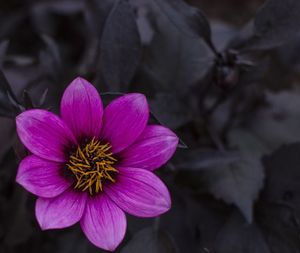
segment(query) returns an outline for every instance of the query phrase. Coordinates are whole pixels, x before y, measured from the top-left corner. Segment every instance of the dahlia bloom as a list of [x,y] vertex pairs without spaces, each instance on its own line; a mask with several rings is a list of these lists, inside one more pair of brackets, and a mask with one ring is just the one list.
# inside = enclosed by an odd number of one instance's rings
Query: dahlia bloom
[[101,248],[112,251],[118,246],[124,237],[126,229],[126,220],[125,213],[140,217],[152,217],[157,216],[169,210],[171,203],[169,192],[164,184],[152,171],[158,168],[169,160],[175,151],[178,143],[178,138],[173,132],[163,126],[155,125],[148,125],[149,110],[146,98],[141,94],[128,94],[115,99],[104,109],[99,95],[94,86],[82,78],[77,78],[66,88],[61,101],[61,113],[60,117],[46,110],[34,109],[26,111],[17,116],[16,122],[18,135],[22,142],[32,154],[23,159],[19,166],[16,181],[30,192],[38,196],[35,208],[37,221],[42,229],[59,229],[70,226],[78,222],[87,238],[95,245]]

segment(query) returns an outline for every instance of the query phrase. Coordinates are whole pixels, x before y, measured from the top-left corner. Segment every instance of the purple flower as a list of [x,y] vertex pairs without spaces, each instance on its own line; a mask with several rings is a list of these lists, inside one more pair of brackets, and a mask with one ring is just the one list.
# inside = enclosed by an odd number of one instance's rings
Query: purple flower
[[18,134],[22,142],[32,154],[23,159],[19,166],[17,177],[17,182],[30,192],[38,196],[36,203],[36,215],[38,222],[43,230],[64,228],[79,222],[83,231],[89,240],[98,247],[112,251],[118,246],[124,237],[126,229],[126,220],[125,213],[140,217],[152,217],[157,216],[169,210],[171,203],[169,192],[163,182],[151,172],[168,161],[176,150],[178,139],[174,133],[165,127],[157,125],[147,125],[149,117],[149,108],[145,97],[141,94],[128,94],[115,99],[104,109],[98,92],[90,83],[82,78],[76,78],[65,90],[61,103],[61,117],[45,110],[35,109],[26,111],[20,114],[16,120]]

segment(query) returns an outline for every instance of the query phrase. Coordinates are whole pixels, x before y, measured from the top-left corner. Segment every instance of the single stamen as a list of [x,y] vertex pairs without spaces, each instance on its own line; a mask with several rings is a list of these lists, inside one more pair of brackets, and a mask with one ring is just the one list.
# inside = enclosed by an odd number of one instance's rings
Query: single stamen
[[86,143],[84,147],[78,146],[75,152],[70,155],[69,161],[66,165],[67,169],[72,172],[76,179],[74,186],[74,188],[83,191],[87,191],[92,195],[95,193],[100,193],[103,189],[103,183],[105,180],[115,183],[114,174],[119,171],[115,168],[113,166],[117,160],[113,156],[112,152],[110,151],[111,147],[109,143],[101,144],[100,141],[93,138],[90,142]]

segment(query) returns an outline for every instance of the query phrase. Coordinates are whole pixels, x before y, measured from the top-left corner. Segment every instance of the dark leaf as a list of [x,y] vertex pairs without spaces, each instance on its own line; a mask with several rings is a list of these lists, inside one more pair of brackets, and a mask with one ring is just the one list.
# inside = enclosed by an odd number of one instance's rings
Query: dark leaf
[[84,1],[76,0],[56,0],[52,1],[39,1],[32,5],[30,9],[32,16],[33,24],[36,28],[39,33],[46,33],[50,31],[51,34],[54,29],[55,22],[51,19],[51,15],[54,13],[61,15],[66,15],[64,16],[73,15],[82,12],[83,8]]
[[30,216],[26,207],[26,202],[28,197],[28,193],[23,191],[21,188],[17,188],[13,197],[8,203],[7,210],[7,221],[11,221],[11,223],[7,225],[7,230],[5,238],[5,243],[10,246],[14,246],[26,242],[29,238],[32,232],[32,228],[30,218]]
[[[215,166],[217,167],[228,164],[241,160],[241,157],[239,153],[235,151],[225,151],[207,150],[203,150],[199,149],[201,150],[189,150],[185,152],[186,153],[181,156],[181,163],[179,160],[176,164],[176,168],[180,169],[189,170],[193,170],[197,171],[208,170]],[[221,166],[220,169],[222,169]]]
[[[59,245],[61,245],[60,249],[56,252],[59,253],[87,253],[94,252],[94,251],[88,249],[89,242],[83,237],[81,233],[78,233],[78,231],[74,231],[74,230],[66,234],[63,235],[65,236],[60,236],[57,238],[58,240]],[[95,249],[95,253],[96,252],[102,252],[98,250],[96,251]]]
[[40,62],[42,71],[43,71],[47,73],[51,75],[50,76],[56,79],[58,77],[62,70],[62,65],[61,58],[58,46],[56,43],[50,36],[44,34],[40,36],[42,37],[42,39],[46,46],[45,50],[41,51],[39,57]]
[[216,252],[219,253],[271,253],[260,229],[256,224],[247,224],[243,217],[237,212],[233,212],[232,216],[228,220],[224,227],[220,231],[217,238],[216,243]]
[[34,108],[34,105],[31,97],[27,90],[24,90],[23,93],[23,105],[24,105],[26,109],[30,109]]
[[192,119],[192,115],[189,112],[189,108],[187,103],[174,94],[169,94],[159,93],[150,103],[150,107],[153,113],[157,119],[165,125],[173,129],[181,126],[187,123]]
[[235,130],[229,134],[230,147],[237,148],[241,155],[241,159],[237,161],[233,161],[230,163],[225,163],[217,166],[213,166],[205,171],[204,175],[208,190],[217,198],[221,199],[227,203],[236,205],[241,211],[244,216],[249,223],[252,223],[253,207],[254,202],[258,196],[258,194],[263,186],[264,176],[264,171],[260,159],[262,154],[266,152],[260,141],[254,138],[254,136],[240,130]]
[[7,39],[8,35],[10,34],[12,30],[15,30],[18,25],[23,21],[27,14],[27,12],[26,11],[20,12],[21,11],[16,11],[12,13],[5,13],[5,11],[1,11],[0,20],[0,40]]
[[239,128],[241,129],[237,128],[236,129],[232,129],[228,134],[228,139],[229,143],[232,148],[237,148],[241,153],[244,157],[249,157],[260,160],[262,156],[266,154],[270,151],[262,140],[257,137],[256,135],[245,129]]
[[[15,178],[17,166],[17,160],[14,151],[11,147],[7,152],[4,158],[0,163],[0,191],[7,194],[2,194],[0,198],[1,207],[0,210],[1,215],[5,216],[6,218],[0,220],[0,227],[5,230],[4,243],[8,246],[14,246],[22,244],[28,240],[32,233],[32,229],[31,222],[30,218],[31,216],[28,211],[26,204],[28,200],[29,193],[23,191],[20,187],[16,186],[15,182]],[[5,201],[5,204],[2,202]]]
[[[188,203],[190,199],[190,196],[185,194],[187,191],[175,189],[177,188],[173,188],[169,190],[172,192],[172,208],[162,217],[160,219],[159,227],[165,231],[170,234],[171,238],[173,238],[176,242],[176,247],[178,246],[180,252],[194,252],[197,243],[194,236],[194,232],[197,225],[194,219],[192,223],[189,223],[191,217],[191,213],[187,213],[191,210],[187,205],[187,201]],[[198,213],[193,217],[199,217],[199,209],[191,209]],[[176,222],[173,221],[176,220]]]
[[184,36],[184,34],[174,27],[170,26],[170,22],[165,16],[156,20],[156,32],[151,43],[145,50],[144,63],[144,71],[143,76],[150,76],[150,81],[147,82],[148,85],[153,85],[158,91],[181,92],[177,95],[182,96],[192,87],[199,83],[207,74],[214,64],[214,56],[212,52],[201,38],[192,38]]
[[269,202],[281,204],[291,207],[299,218],[300,216],[300,187],[299,183],[300,177],[300,169],[299,171],[300,158],[299,154],[300,150],[300,143],[296,143],[283,146],[271,154],[263,159],[264,165],[266,169],[266,173],[267,177],[265,189],[263,193],[263,197]]
[[45,103],[48,93],[48,92],[49,91],[47,87],[42,94],[38,103],[37,107],[43,107]]
[[214,45],[212,44],[211,37],[211,30],[210,25],[207,19],[202,11],[185,3],[183,0],[155,0],[156,3],[169,19],[180,31],[189,36],[194,38],[200,37],[210,46],[213,51],[215,51]]
[[217,199],[221,199],[227,203],[236,205],[241,211],[248,222],[252,223],[253,205],[254,201],[257,197],[259,192],[263,185],[264,175],[262,166],[258,160],[248,158],[244,158],[244,159],[238,162],[234,162],[228,165],[226,164],[211,169],[206,171],[203,176],[206,183],[208,189]]
[[85,18],[88,25],[95,34],[100,38],[102,34],[105,23],[108,16],[116,1],[114,0],[104,0],[100,1],[96,0],[87,0],[89,1],[85,1],[85,5],[84,12]]
[[223,51],[226,47],[229,41],[235,36],[236,36],[237,32],[236,28],[228,24],[221,22],[213,22],[211,23],[212,33],[212,40],[218,51]]
[[244,49],[270,49],[279,46],[284,43],[288,42],[293,39],[300,35],[299,29],[300,17],[299,13],[300,11],[300,2],[297,0],[289,0],[285,1],[277,0],[267,0],[258,12],[252,25],[253,33],[249,40],[244,46]]
[[300,93],[296,89],[289,91],[283,91],[279,93],[271,92],[266,92],[265,97],[267,105],[258,110],[249,125],[251,129],[265,144],[269,148],[277,148],[283,144],[287,144],[293,142],[300,141],[300,134],[299,130],[300,124]]
[[256,36],[261,38],[257,45],[258,46],[262,47],[266,46],[270,48],[281,44],[290,40],[296,36],[300,35],[299,30],[300,14],[299,16],[300,8],[300,2],[297,0],[288,0],[284,1],[284,3],[280,0],[268,0],[264,5],[259,11],[255,19],[255,24]]
[[3,40],[5,41],[0,42],[0,69],[2,69],[3,63],[5,59],[5,55],[9,45],[9,41],[7,40]]
[[[13,144],[15,140],[14,141],[15,129],[15,121],[10,118],[6,118],[2,117],[1,119],[0,117],[0,127],[1,139],[4,144],[5,142],[5,145],[1,145],[0,148],[0,163],[1,163],[3,159],[7,159],[8,158],[10,153],[7,152],[10,151]],[[15,159],[15,156],[11,156],[13,157],[12,160]],[[4,163],[1,165],[3,166],[6,164]],[[13,151],[12,149],[12,153],[14,153]]]
[[137,16],[137,19],[136,19],[142,44],[146,45],[150,44],[154,34],[154,29],[151,18],[149,18],[149,11],[145,6],[148,0],[143,1],[137,0],[138,1],[134,0],[133,1],[129,1],[134,5]]
[[291,252],[296,253],[300,253],[299,232],[299,221],[295,217],[292,210],[284,206],[277,205],[272,204],[268,204],[265,202],[259,204],[258,209],[258,215],[257,219],[263,233],[265,239],[268,244],[269,248],[272,253],[289,253]]
[[20,109],[19,107],[17,108],[13,108],[18,105],[20,105],[19,104],[16,97],[13,92],[9,84],[2,71],[0,69],[0,116],[9,117],[11,117],[15,115],[16,109]]
[[37,2],[33,9],[36,13],[44,14],[47,12],[53,12],[63,14],[65,15],[72,14],[76,13],[81,11],[83,6],[83,1],[77,0],[53,0],[55,1],[51,1]]
[[132,8],[126,0],[118,0],[107,18],[101,39],[100,52],[100,69],[108,89],[113,90],[127,90],[127,87],[134,75],[140,61],[142,49],[134,13]]
[[121,250],[121,253],[138,253],[142,252],[147,253],[176,253],[178,252],[174,244],[169,235],[164,232],[160,230],[157,231],[152,228],[146,228],[142,230],[135,234],[131,241]]

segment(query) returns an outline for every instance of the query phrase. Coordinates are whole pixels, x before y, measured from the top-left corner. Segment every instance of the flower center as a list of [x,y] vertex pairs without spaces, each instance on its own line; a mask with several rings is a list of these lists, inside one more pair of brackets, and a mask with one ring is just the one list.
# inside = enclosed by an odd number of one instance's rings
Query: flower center
[[71,171],[74,176],[76,180],[74,185],[74,189],[78,189],[82,191],[89,191],[90,195],[94,195],[93,194],[103,190],[103,185],[104,181],[116,182],[113,175],[119,171],[113,167],[117,160],[113,156],[111,151],[111,147],[109,143],[101,144],[100,141],[93,138],[91,141],[84,145],[78,146],[75,152],[70,155],[68,163],[66,164],[67,170]]

